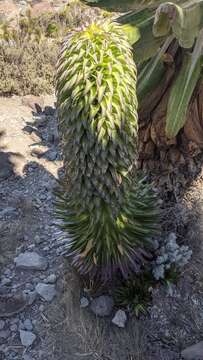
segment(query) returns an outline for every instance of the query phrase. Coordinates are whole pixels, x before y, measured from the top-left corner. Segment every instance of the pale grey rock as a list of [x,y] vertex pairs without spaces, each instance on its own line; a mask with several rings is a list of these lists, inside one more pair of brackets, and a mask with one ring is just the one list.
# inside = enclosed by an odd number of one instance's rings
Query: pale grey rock
[[1,320],[0,321],[0,330],[2,330],[3,329],[5,325],[5,321]]
[[3,277],[0,284],[2,285],[0,286],[10,286],[12,282],[13,281],[9,278],[4,277],[4,279]]
[[31,305],[34,303],[37,297],[37,293],[34,289],[34,291],[29,291],[27,295],[28,297],[28,304]]
[[38,283],[35,289],[36,289],[36,292],[45,300],[49,302],[52,301],[56,294],[56,290],[54,285],[47,284],[43,283]]
[[37,234],[34,238],[35,243],[38,244],[42,243],[43,239],[38,235]]
[[189,347],[182,351],[181,356],[182,356],[184,360],[203,360],[203,341],[202,341],[198,343]]
[[93,300],[90,307],[93,313],[96,315],[101,317],[108,316],[111,314],[113,307],[114,303],[112,297],[111,297],[107,295],[103,295],[93,299]]
[[26,252],[19,254],[15,259],[15,263],[17,268],[21,269],[36,270],[46,270],[48,266],[47,260],[46,259],[35,252]]
[[51,149],[47,151],[44,155],[44,157],[50,161],[53,161],[57,159],[57,155],[58,155],[57,151],[55,149]]
[[33,333],[29,331],[21,330],[20,331],[20,339],[23,346],[28,347],[32,345],[36,339],[36,335]]
[[23,324],[24,325],[24,329],[29,330],[27,331],[32,331],[33,327],[32,323],[30,319],[26,319]]
[[12,324],[10,327],[10,329],[12,332],[16,332],[18,330],[18,326],[16,324]]
[[112,323],[117,326],[121,328],[124,328],[127,320],[127,316],[125,312],[126,311],[120,310],[118,310],[115,315],[113,319],[112,318]]
[[45,308],[43,304],[42,303],[39,307],[39,311],[42,312],[43,312]]
[[16,208],[11,207],[7,207],[7,208],[0,210],[0,217],[8,216],[11,215],[16,212]]
[[57,278],[55,274],[51,274],[43,281],[46,283],[50,284],[54,284],[56,282]]
[[9,336],[10,335],[10,331],[8,330],[1,330],[0,333],[0,339],[7,339]]
[[24,354],[22,359],[25,360],[33,360],[32,356],[28,354]]
[[89,301],[86,297],[82,297],[80,300],[80,306],[81,308],[85,308],[88,307],[89,303]]

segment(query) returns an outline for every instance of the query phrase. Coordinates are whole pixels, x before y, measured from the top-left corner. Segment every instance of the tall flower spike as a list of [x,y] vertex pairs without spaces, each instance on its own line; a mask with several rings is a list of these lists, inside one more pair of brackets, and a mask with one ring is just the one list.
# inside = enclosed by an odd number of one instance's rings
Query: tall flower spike
[[58,102],[59,118],[59,128],[61,136],[65,168],[64,193],[60,197],[58,204],[58,214],[64,221],[64,229],[68,231],[71,240],[68,245],[68,252],[72,259],[73,264],[82,274],[91,272],[108,279],[119,268],[125,277],[132,271],[137,271],[143,261],[144,239],[156,228],[154,221],[157,214],[154,208],[154,195],[139,181],[135,184],[135,172],[137,153],[137,136],[138,126],[137,121],[136,70],[130,45],[120,25],[108,22],[91,23],[85,27],[77,29],[69,34],[63,45],[58,64],[56,89]]

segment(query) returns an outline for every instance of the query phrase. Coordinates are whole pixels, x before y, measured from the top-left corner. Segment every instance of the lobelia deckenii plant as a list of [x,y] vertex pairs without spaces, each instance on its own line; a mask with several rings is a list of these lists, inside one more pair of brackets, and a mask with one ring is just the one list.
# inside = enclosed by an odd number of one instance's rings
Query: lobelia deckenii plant
[[73,266],[81,273],[107,280],[111,279],[114,273],[118,271],[125,277],[139,270],[148,255],[147,249],[148,239],[157,229],[157,215],[156,198],[149,185],[136,175],[137,143],[137,134],[138,130],[136,85],[137,73],[130,44],[121,25],[107,21],[101,21],[88,24],[69,33],[63,44],[57,68],[57,83],[56,88],[58,111],[58,121],[63,153],[65,173],[62,191],[58,195],[57,214],[63,221],[62,227],[68,235],[65,251],[71,258]]

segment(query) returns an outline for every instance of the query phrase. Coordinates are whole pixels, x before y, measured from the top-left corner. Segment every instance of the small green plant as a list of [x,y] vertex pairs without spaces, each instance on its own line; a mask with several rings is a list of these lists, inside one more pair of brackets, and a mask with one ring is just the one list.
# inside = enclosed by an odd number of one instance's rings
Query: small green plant
[[151,294],[151,290],[155,284],[155,280],[150,272],[143,272],[136,275],[132,278],[126,281],[123,281],[114,291],[114,296],[115,302],[118,306],[126,308],[134,315],[138,317],[141,315],[147,315],[147,309],[150,304],[152,299]]

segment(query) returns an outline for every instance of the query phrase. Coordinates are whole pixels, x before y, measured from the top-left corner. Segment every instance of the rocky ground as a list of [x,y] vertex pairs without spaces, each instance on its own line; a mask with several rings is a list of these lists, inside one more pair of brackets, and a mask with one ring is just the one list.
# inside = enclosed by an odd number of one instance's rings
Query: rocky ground
[[[55,245],[60,237],[54,215],[53,202],[54,198],[53,191],[57,184],[57,179],[61,169],[61,165],[56,124],[56,115],[53,97],[36,98],[27,96],[27,97],[0,98],[0,237],[0,359],[47,360],[74,359],[129,360],[181,360],[181,351],[189,345],[199,344],[195,347],[183,354],[185,359],[203,359],[203,346],[201,342],[203,334],[202,260],[203,254],[202,239],[202,175],[200,174],[182,198],[172,204],[168,203],[163,212],[165,221],[168,227],[177,234],[179,241],[193,248],[192,260],[185,270],[177,285],[157,287],[154,291],[152,304],[146,317],[127,319],[126,313],[114,308],[111,297],[102,297],[93,300],[84,292],[76,275],[63,258],[57,255]],[[192,351],[192,357],[187,354]]]
[[[54,213],[54,191],[57,187],[57,180],[62,170],[56,122],[55,100],[53,96],[35,97],[31,96],[17,97],[0,98],[0,359],[12,360],[76,360],[80,359],[95,360],[176,360],[180,359],[199,360],[203,359],[203,221],[203,193],[202,189],[203,179],[202,164],[203,156],[199,154],[190,173],[187,168],[172,178],[172,186],[167,172],[168,184],[164,179],[164,186],[160,185],[160,197],[164,200],[162,210],[162,219],[163,233],[175,233],[179,244],[188,245],[193,251],[192,259],[186,267],[176,285],[158,286],[153,290],[153,301],[146,316],[138,318],[129,316],[128,312],[115,307],[112,297],[106,294],[92,299],[87,290],[64,258],[59,256],[56,244],[61,239]],[[15,19],[31,5],[33,15],[47,11],[54,11],[65,4],[63,0],[52,1],[48,0],[0,0],[0,19]],[[189,178],[188,182],[182,182],[181,177]]]

